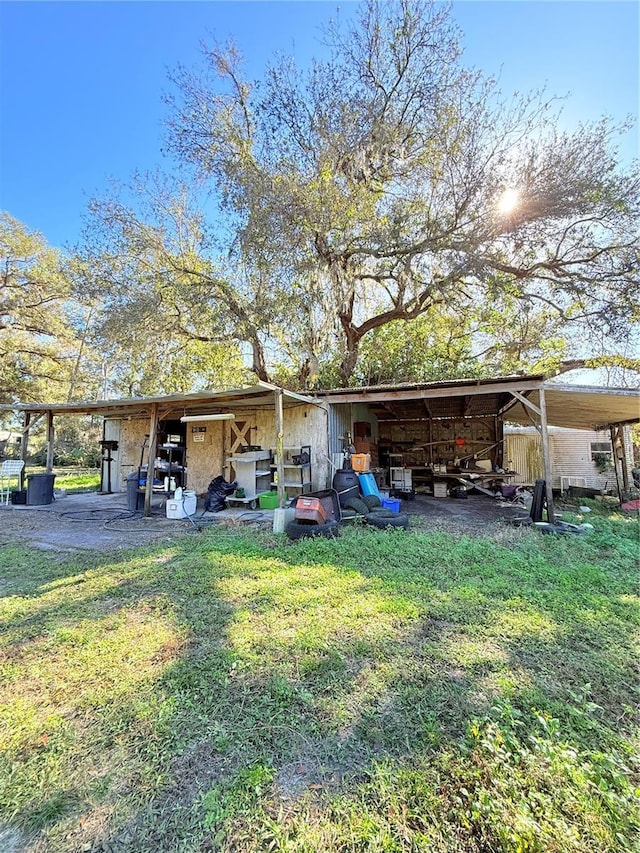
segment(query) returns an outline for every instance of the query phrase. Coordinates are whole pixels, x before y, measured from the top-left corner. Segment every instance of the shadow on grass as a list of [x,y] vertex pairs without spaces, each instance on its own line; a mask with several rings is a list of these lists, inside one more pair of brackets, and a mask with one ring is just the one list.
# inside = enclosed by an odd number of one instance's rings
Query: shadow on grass
[[[506,542],[353,530],[338,540],[285,545],[271,536],[218,531],[133,554],[54,565],[48,558],[12,573],[24,596],[7,619],[9,667],[20,699],[26,663],[33,690],[46,679],[48,705],[40,715],[37,702],[16,712],[21,736],[9,760],[24,762],[23,776],[13,780],[13,817],[25,827],[45,832],[52,850],[70,850],[90,842],[92,850],[206,850],[234,814],[225,797],[231,790],[248,813],[267,789],[284,804],[312,790],[329,793],[353,788],[377,760],[390,757],[409,764],[425,753],[436,754],[463,739],[472,719],[487,712],[496,698],[507,697],[525,710],[533,704],[564,718],[576,743],[595,739],[602,748],[618,743],[633,692],[633,657],[627,629],[632,613],[633,576],[628,565],[593,565],[588,545],[535,539],[525,532]],[[246,782],[244,793],[233,787],[248,769],[259,767],[274,785]],[[570,710],[589,696],[611,717],[576,715]]]

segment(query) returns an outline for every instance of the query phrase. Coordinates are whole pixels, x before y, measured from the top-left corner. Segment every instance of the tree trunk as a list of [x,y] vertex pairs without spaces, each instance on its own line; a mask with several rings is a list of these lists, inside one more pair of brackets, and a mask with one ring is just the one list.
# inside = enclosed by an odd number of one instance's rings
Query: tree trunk
[[353,328],[345,328],[345,351],[340,366],[340,374],[343,387],[348,387],[357,364],[361,337]]

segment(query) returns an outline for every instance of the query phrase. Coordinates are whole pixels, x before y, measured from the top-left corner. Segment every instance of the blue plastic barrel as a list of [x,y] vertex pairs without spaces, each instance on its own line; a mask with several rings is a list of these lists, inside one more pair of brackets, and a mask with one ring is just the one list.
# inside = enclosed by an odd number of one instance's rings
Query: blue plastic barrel
[[366,496],[369,495],[374,495],[380,498],[380,494],[374,475],[369,472],[358,474],[361,493]]

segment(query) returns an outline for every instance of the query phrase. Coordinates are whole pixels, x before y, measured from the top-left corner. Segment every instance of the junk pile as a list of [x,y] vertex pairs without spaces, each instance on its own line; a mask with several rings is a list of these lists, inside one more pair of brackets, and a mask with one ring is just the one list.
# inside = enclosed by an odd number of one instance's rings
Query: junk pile
[[374,476],[368,471],[356,472],[351,466],[351,454],[346,452],[343,467],[335,472],[332,483],[333,488],[300,495],[293,499],[291,505],[294,510],[294,517],[285,527],[286,535],[293,540],[315,536],[334,537],[339,535],[340,525],[358,521],[382,529],[395,528],[406,529],[409,525],[408,515],[400,513],[400,500],[393,498],[384,498],[380,495]]
[[[535,483],[531,507],[529,516],[511,519],[511,524],[515,526],[530,526],[544,534],[577,535],[584,535],[588,533],[592,526],[587,524],[578,525],[558,520],[551,520],[546,499],[546,480],[538,479]],[[543,515],[546,511],[547,521],[543,520]]]

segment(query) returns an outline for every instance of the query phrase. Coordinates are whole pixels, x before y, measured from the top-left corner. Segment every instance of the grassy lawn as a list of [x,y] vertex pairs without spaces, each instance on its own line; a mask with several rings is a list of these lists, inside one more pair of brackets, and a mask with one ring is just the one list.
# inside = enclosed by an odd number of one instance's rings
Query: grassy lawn
[[60,555],[7,546],[0,552],[2,651],[0,678],[0,799],[6,849],[37,851],[185,851],[433,851],[469,853],[633,850],[638,836],[637,668],[639,526],[637,520],[595,511],[588,518],[596,527],[589,537],[556,537],[507,528],[499,539],[351,528],[338,539],[289,543],[266,532],[218,527],[149,550],[60,560]]
[[[54,485],[56,490],[65,490],[69,493],[76,492],[97,491],[100,485],[100,469],[92,468],[55,468],[54,472],[56,476]],[[25,470],[25,476],[32,474],[45,473],[46,469],[43,467],[28,466]]]

